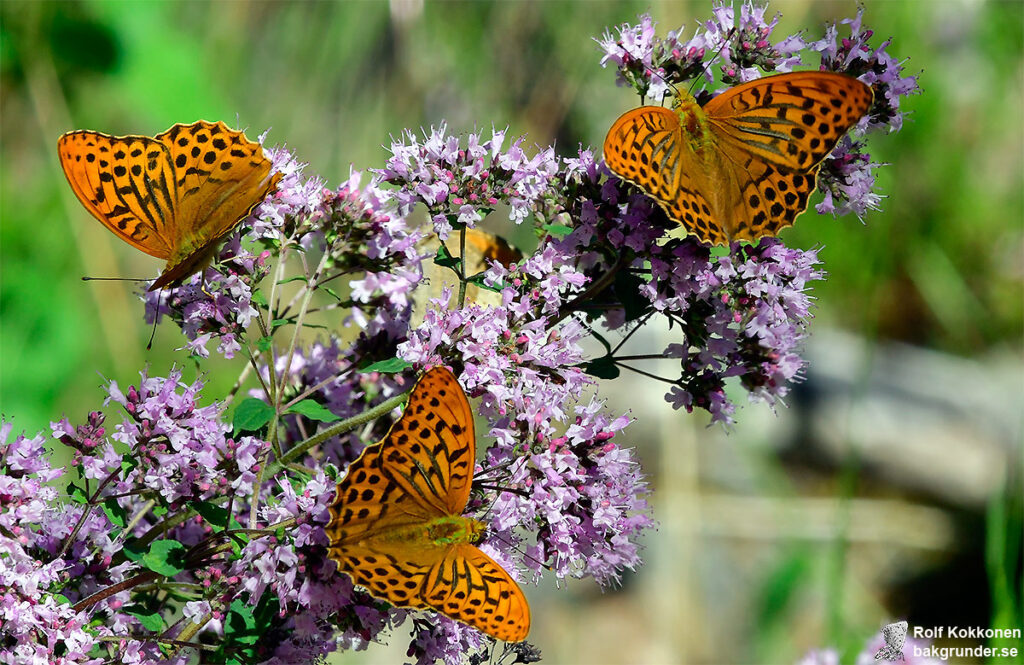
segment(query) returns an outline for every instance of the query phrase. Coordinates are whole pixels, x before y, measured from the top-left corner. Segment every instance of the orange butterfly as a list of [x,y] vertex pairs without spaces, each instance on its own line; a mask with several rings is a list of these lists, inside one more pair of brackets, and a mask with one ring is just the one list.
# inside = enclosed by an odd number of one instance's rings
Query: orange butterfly
[[330,541],[328,556],[357,584],[374,596],[399,607],[431,609],[470,625],[498,639],[516,642],[526,638],[530,627],[529,605],[519,586],[502,567],[475,545],[483,538],[487,524],[462,515],[469,498],[475,463],[475,440],[473,414],[466,396],[452,372],[436,367],[425,373],[415,385],[404,412],[382,441],[368,447],[350,466],[338,486],[330,511],[331,519],[325,529]]
[[223,122],[198,121],[189,125],[177,124],[154,137],[132,135],[119,137],[86,130],[68,132],[58,139],[58,153],[63,170],[76,196],[90,213],[117,236],[143,252],[168,261],[163,272],[148,290],[177,285],[206,267],[215,255],[216,245],[276,187],[283,174],[270,172],[271,164],[258,143],[248,140],[242,132],[229,129]]
[[806,209],[820,165],[842,136],[870,109],[874,97],[871,88],[857,79],[842,74],[811,71],[775,75],[738,85],[711,99],[702,108],[689,93],[679,90],[673,109],[646,105],[623,114],[613,125],[606,136],[603,155],[610,169],[619,177],[635,185],[659,203],[669,217],[703,242],[723,245],[735,240],[755,241],[762,236],[774,236]]

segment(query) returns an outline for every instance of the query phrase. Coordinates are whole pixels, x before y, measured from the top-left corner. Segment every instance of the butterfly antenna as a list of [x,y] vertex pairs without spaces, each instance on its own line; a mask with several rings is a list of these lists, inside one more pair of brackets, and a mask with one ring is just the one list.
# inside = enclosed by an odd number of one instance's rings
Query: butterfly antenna
[[165,289],[162,288],[158,293],[156,306],[154,314],[154,320],[150,338],[146,347],[147,351],[151,350],[158,322],[160,317]]
[[522,555],[526,559],[528,559],[549,572],[554,572],[554,568],[550,565],[530,555],[514,543],[505,539],[492,530],[491,530],[490,535],[495,539],[507,545],[512,550]]
[[[698,81],[706,75],[710,67],[720,55],[729,42],[736,31],[736,27],[732,27],[726,35],[721,45],[712,58],[705,62],[704,66],[699,74],[694,78],[688,91],[691,95]],[[646,71],[651,75],[656,76],[662,80],[665,84],[672,88],[678,98],[679,94],[679,88],[659,72],[649,66]],[[641,94],[641,104],[645,96]],[[664,97],[660,102],[664,103]]]
[[152,280],[149,278],[134,278],[112,277],[96,277],[84,276],[80,278],[83,281],[128,281],[145,282]]
[[711,66],[722,54],[736,32],[737,28],[734,26],[729,31],[724,38],[721,45],[715,53],[713,57],[706,61],[700,75],[694,78],[688,93],[692,94],[698,80],[702,79],[709,71]]

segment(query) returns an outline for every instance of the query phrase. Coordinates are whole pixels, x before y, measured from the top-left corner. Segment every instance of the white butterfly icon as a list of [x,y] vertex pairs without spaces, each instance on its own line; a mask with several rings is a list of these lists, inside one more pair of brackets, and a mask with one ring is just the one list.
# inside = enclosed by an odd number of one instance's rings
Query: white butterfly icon
[[882,630],[882,634],[885,644],[874,656],[875,660],[895,661],[897,658],[904,662],[906,660],[902,651],[907,633],[908,629],[908,621],[901,621],[886,625]]

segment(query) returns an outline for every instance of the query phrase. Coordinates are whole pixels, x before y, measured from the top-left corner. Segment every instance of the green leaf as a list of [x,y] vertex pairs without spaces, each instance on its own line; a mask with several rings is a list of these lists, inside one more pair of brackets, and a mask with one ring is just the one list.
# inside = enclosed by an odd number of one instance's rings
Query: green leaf
[[288,408],[285,413],[296,413],[309,419],[327,423],[339,421],[341,418],[330,411],[319,403],[312,399],[304,399]]
[[169,577],[176,575],[184,570],[182,557],[186,550],[185,546],[180,542],[172,540],[158,540],[151,545],[148,553],[142,556],[142,565],[156,573]]
[[475,285],[482,289],[500,293],[507,285],[503,283],[499,283],[492,285],[485,283],[486,271],[484,271],[467,278],[467,282]]
[[228,525],[233,529],[243,528],[226,509],[216,504],[206,501],[192,502],[190,506],[212,526],[222,528]]
[[617,273],[614,285],[614,292],[625,309],[625,322],[634,321],[642,317],[650,307],[650,302],[640,296],[640,289],[643,283],[639,277],[624,270]]
[[257,306],[261,307],[265,309],[267,306],[267,302],[264,295],[263,295],[262,291],[258,290],[252,293],[251,297],[251,301],[257,304]]
[[108,519],[112,524],[123,528],[127,522],[127,514],[123,507],[120,506],[116,499],[112,498],[108,498],[102,503],[102,508]]
[[583,369],[588,374],[595,377],[605,379],[615,379],[620,375],[620,371],[610,354],[589,362]]
[[148,550],[144,546],[140,546],[138,538],[126,543],[122,550],[128,560],[139,563]]
[[602,335],[595,330],[591,329],[590,332],[593,337],[605,348],[606,352],[610,355],[612,352],[612,347],[609,341],[605,339]]
[[448,251],[445,245],[441,244],[438,249],[433,262],[437,265],[450,268],[458,272],[460,264],[461,264],[460,259],[453,257]]
[[149,614],[139,611],[126,610],[126,613],[139,619],[143,626],[145,628],[151,632],[158,632],[163,630],[164,626],[164,621],[162,617],[159,613],[153,613]]
[[273,407],[259,399],[248,397],[239,403],[235,409],[233,416],[233,425],[235,434],[244,431],[257,431],[269,423],[274,417],[275,413]]
[[263,353],[269,350],[272,346],[272,337],[268,335],[260,338],[256,342],[256,347],[259,352]]
[[256,629],[256,621],[251,607],[236,598],[231,604],[226,616],[224,625],[225,637],[235,642],[243,644],[254,644],[260,636]]
[[281,285],[296,281],[308,282],[308,279],[303,275],[294,276],[289,278],[278,281],[277,284]]
[[88,498],[84,490],[73,483],[68,485],[70,498],[74,503],[85,504],[88,502]]
[[413,366],[413,364],[405,361],[396,357],[380,361],[358,368],[358,372],[365,373],[377,372],[388,374],[399,373]]
[[291,319],[274,319],[271,323],[271,330],[272,332],[278,328],[285,325],[291,323]]
[[542,227],[548,234],[559,239],[563,238],[568,235],[574,230],[573,227],[555,223],[551,223],[543,226]]

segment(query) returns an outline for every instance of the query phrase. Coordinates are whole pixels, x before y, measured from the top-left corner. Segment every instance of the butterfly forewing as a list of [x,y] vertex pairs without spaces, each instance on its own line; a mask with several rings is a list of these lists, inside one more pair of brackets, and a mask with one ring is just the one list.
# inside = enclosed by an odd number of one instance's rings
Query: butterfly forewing
[[840,74],[824,72],[797,72],[771,76],[739,85],[715,97],[703,107],[720,148],[728,152],[746,152],[770,163],[795,171],[807,171],[826,157],[843,135],[870,109],[872,98],[871,88],[855,78]]
[[450,372],[432,371],[424,374],[413,391],[402,417],[392,428],[385,440],[387,451],[384,457],[387,472],[414,500],[432,508],[437,514],[458,515],[464,510],[469,497],[475,460],[475,437],[472,413],[466,396]]
[[704,238],[716,238],[715,242],[724,241],[707,200],[693,177],[698,169],[693,151],[684,141],[678,115],[673,111],[662,107],[645,106],[626,113],[617,120],[607,134],[604,145],[604,156],[609,168],[623,179],[636,185],[659,203],[669,217],[683,225],[688,231]]
[[177,124],[155,137],[168,147],[175,170],[175,186],[179,194],[179,219],[189,221],[175,229],[182,259],[200,247],[223,236],[250,213],[276,186],[282,175],[278,173],[271,175],[271,162],[267,160],[259,143],[248,140],[242,132],[229,129],[223,122],[212,123],[199,121],[190,125]]
[[64,134],[58,141],[58,156],[68,181],[77,197],[92,215],[118,236],[141,251],[161,259],[169,259],[175,250],[169,236],[176,214],[176,199],[173,170],[168,149],[156,139],[140,136],[116,137],[96,132],[81,130]]
[[386,448],[377,444],[369,447],[347,468],[346,475],[337,487],[335,499],[330,508],[331,521],[325,530],[332,543],[355,543],[396,527],[422,523],[426,520],[440,516],[440,512],[415,500],[394,481],[391,474],[384,471],[382,455]]

